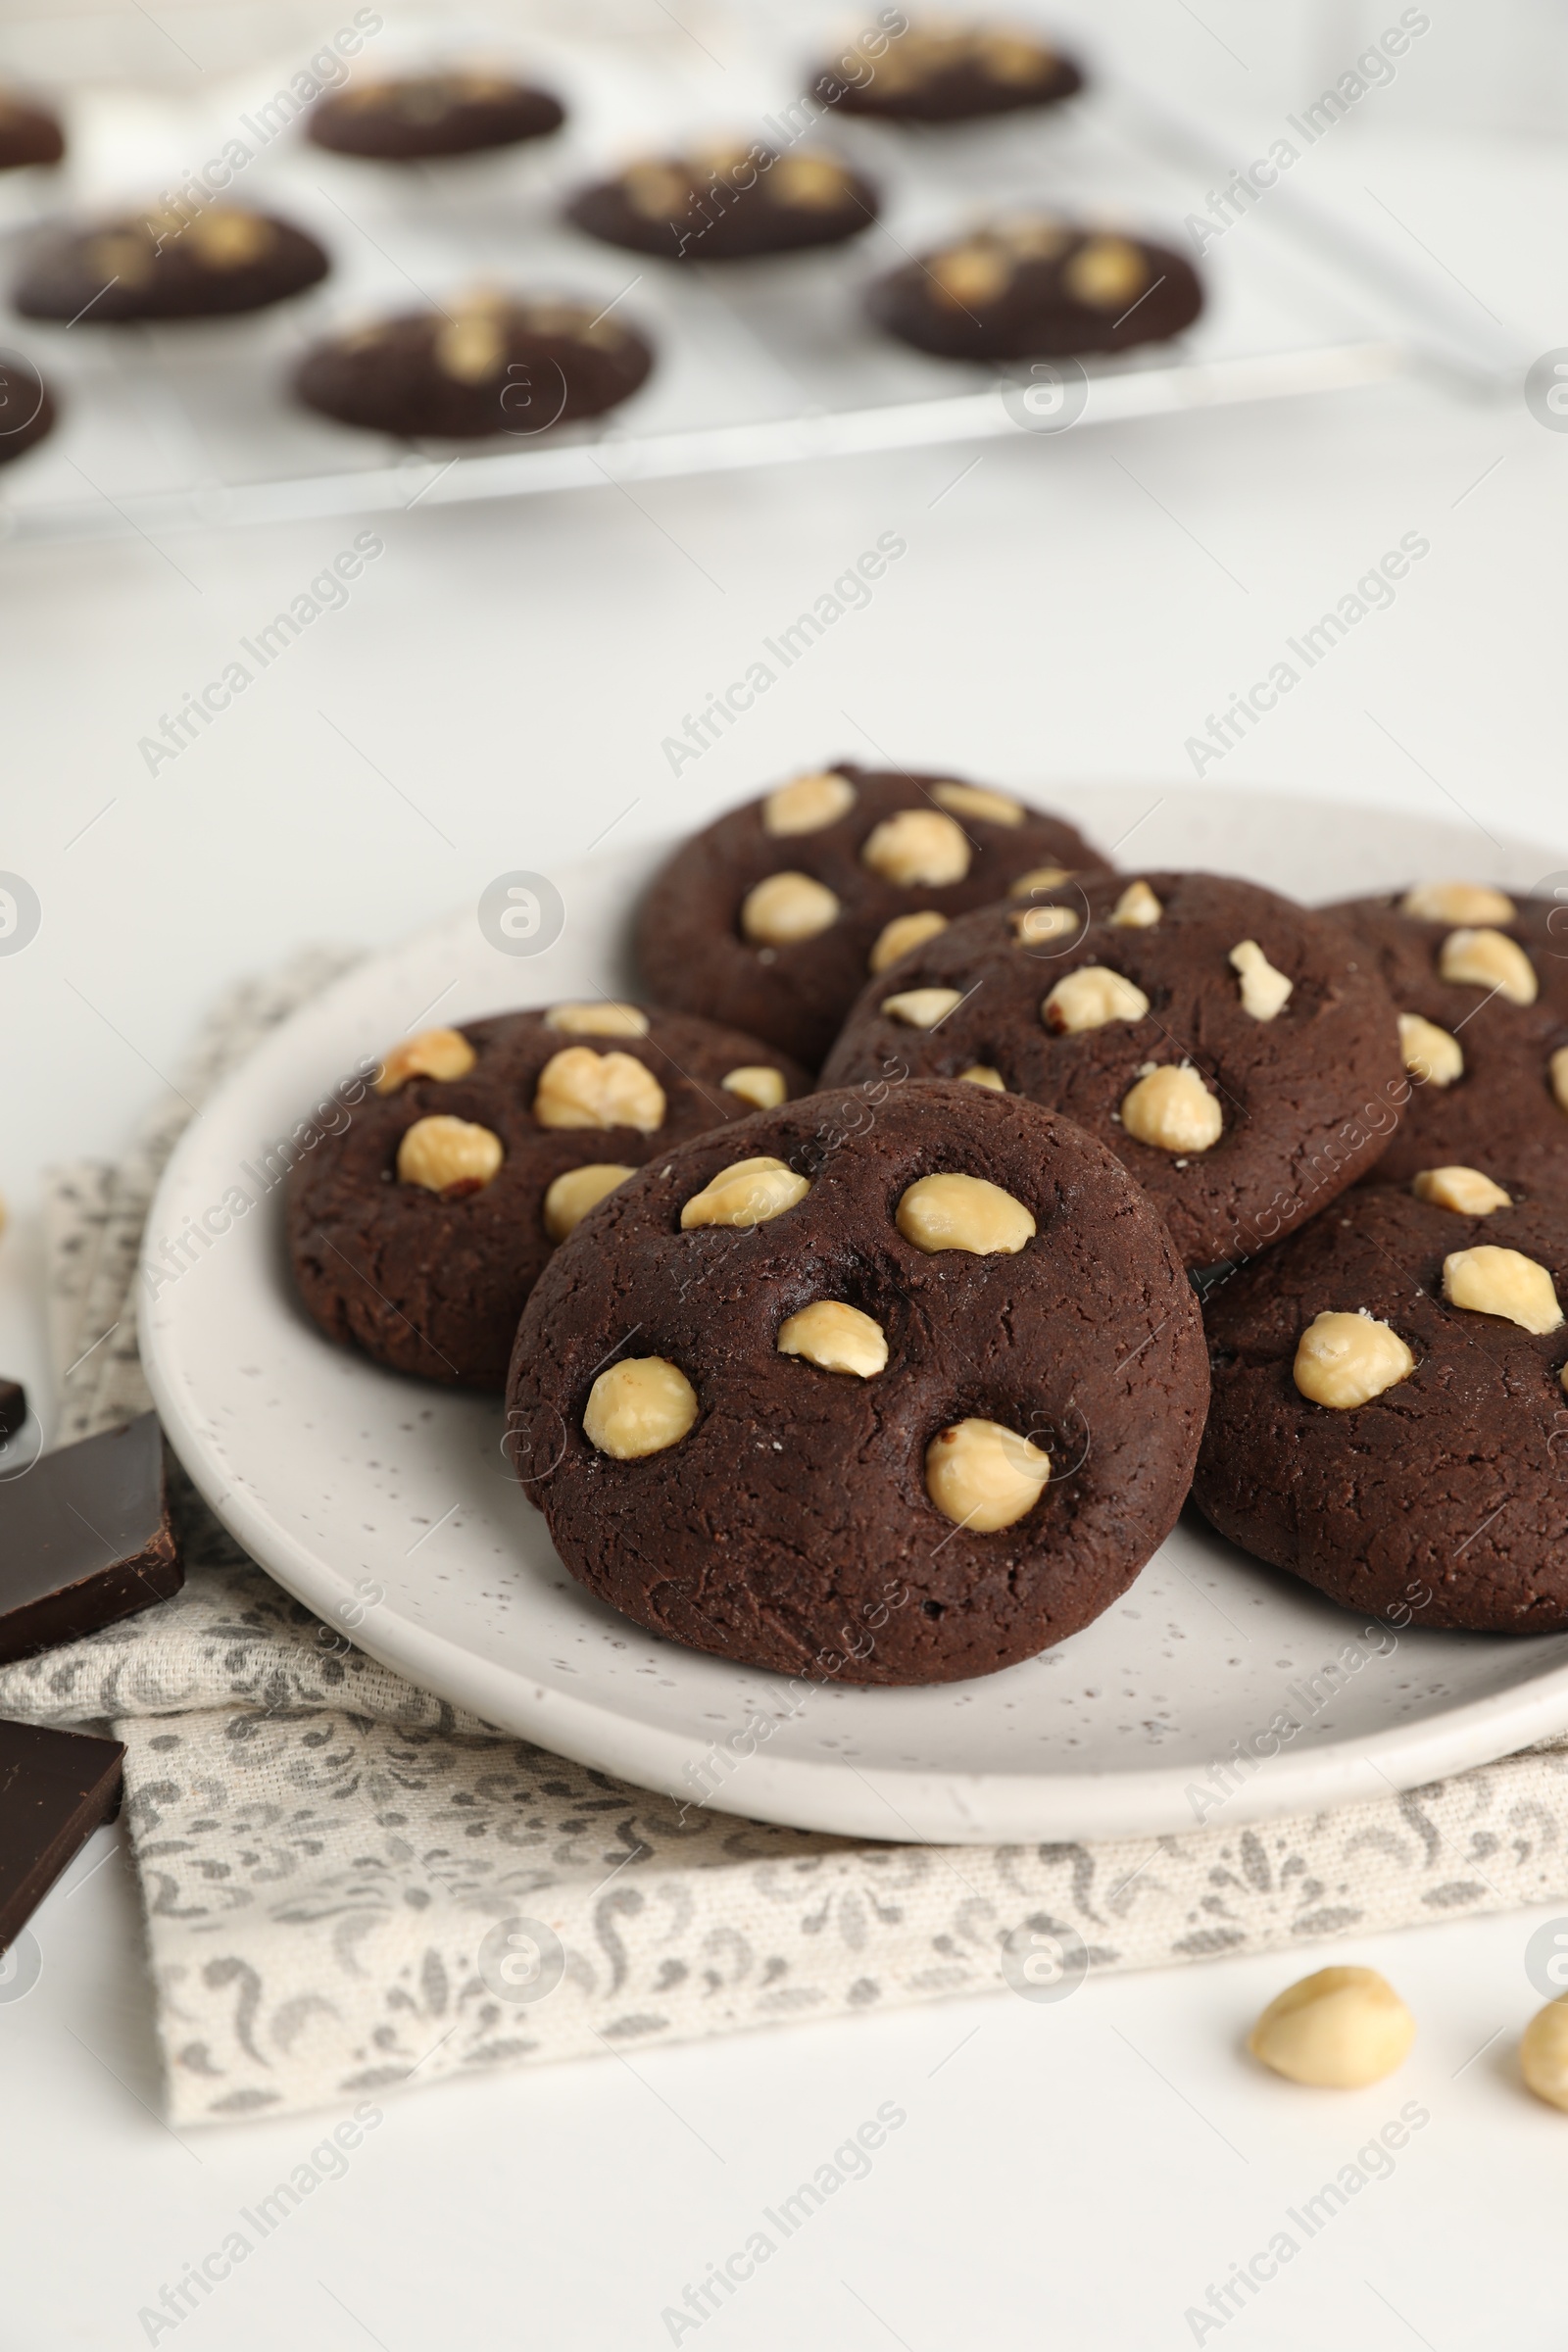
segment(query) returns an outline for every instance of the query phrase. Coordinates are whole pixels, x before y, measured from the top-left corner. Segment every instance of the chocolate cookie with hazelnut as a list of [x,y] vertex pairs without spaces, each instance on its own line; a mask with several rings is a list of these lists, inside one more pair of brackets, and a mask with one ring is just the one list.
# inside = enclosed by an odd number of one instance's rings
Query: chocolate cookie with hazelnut
[[764,145],[727,141],[675,156],[647,159],[582,190],[565,209],[568,221],[601,241],[673,261],[719,262],[842,243],[874,223],[879,209],[877,191],[867,179],[831,155],[797,148],[782,154]]
[[1215,1528],[1255,1556],[1298,1575],[1348,1608],[1419,1627],[1505,1633],[1557,1633],[1568,1627],[1568,1543],[1564,1537],[1563,1439],[1568,1433],[1568,1331],[1560,1301],[1568,1296],[1568,1210],[1561,1202],[1518,1198],[1485,1165],[1424,1168],[1407,1187],[1362,1186],[1305,1231],[1214,1287],[1205,1303],[1214,1391],[1193,1494]]
[[938,932],[955,916],[1004,896],[1009,888],[1062,883],[1074,875],[1108,873],[1106,862],[1069,823],[1004,793],[938,773],[872,770],[843,761],[830,770],[804,775],[728,813],[681,845],[656,878],[638,914],[637,951],[646,984],[659,1001],[711,1016],[731,1018],[814,1067],[824,1055],[862,985],[919,940]]
[[1112,1155],[1070,1121],[1025,1101],[959,1085],[917,1083],[821,1094],[655,1156],[575,1232],[542,1275],[522,1318],[509,1385],[508,1437],[515,1468],[568,1568],[592,1592],[650,1632],[749,1666],[870,1685],[930,1685],[996,1671],[1064,1640],[1116,1600],[1176,1520],[1191,1475],[1207,1391],[1199,1307],[1160,1219]]
[[1568,1199],[1568,906],[1561,900],[1518,896],[1472,882],[1434,881],[1393,894],[1345,902],[1330,909],[1367,945],[1396,1003],[1409,1089],[1396,1132],[1376,1171],[1376,1180],[1405,1183],[1422,1167],[1451,1162],[1480,1164],[1539,1196]]
[[599,999],[423,1031],[390,1049],[369,1098],[293,1168],[288,1208],[289,1254],[301,1300],[323,1331],[394,1369],[464,1386],[500,1389],[522,1305],[556,1247],[636,1167],[686,1139],[804,1093],[809,1082],[798,1064],[744,1034],[690,1016]]
[[1159,1207],[1186,1264],[1195,1271],[1253,1253],[1322,1208],[1374,1164],[1393,1130],[1402,1091],[1393,1005],[1368,954],[1334,920],[1253,884],[1210,874],[1161,873],[1015,887],[1011,903],[974,911],[928,937],[866,985],[821,1073],[825,1086],[870,1078],[895,1056],[915,1075],[962,1078],[977,1086],[1023,1095],[1071,1116],[1114,1152]]
[[0,84],[0,172],[58,163],[64,158],[66,142],[62,124],[53,111],[7,84]]
[[1004,218],[952,244],[924,254],[872,283],[866,299],[870,315],[884,330],[923,351],[951,359],[1003,360],[1111,353],[1171,338],[1193,323],[1203,307],[1200,277],[1185,257],[1162,245],[1043,215],[1025,214]]
[[501,434],[528,438],[557,424],[603,414],[629,397],[644,382],[654,364],[650,345],[621,318],[605,314],[603,304],[554,296],[525,297],[482,290],[453,300],[449,308],[406,314],[341,331],[311,348],[295,372],[295,390],[302,403],[341,422],[405,438],[468,439]]
[[1084,86],[1080,65],[1030,30],[1001,24],[911,24],[896,34],[874,27],[814,76],[813,93],[819,104],[869,117],[933,124],[963,122],[1060,103]]
[[401,163],[493,151],[553,133],[564,121],[564,109],[553,94],[507,74],[471,69],[360,80],[325,96],[312,109],[306,124],[306,136],[322,149],[375,161]]
[[32,249],[13,296],[15,307],[25,317],[92,325],[248,313],[295,296],[327,275],[328,256],[314,238],[279,218],[216,202],[193,216],[166,209],[112,218],[93,227],[48,231]]
[[53,392],[34,366],[19,353],[0,360],[0,467],[14,462],[47,437],[54,428],[59,414]]

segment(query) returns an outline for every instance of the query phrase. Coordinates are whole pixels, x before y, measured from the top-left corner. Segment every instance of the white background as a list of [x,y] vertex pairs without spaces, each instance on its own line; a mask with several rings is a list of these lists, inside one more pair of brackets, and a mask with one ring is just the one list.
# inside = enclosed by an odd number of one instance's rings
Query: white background
[[[1562,500],[1568,446],[1514,400],[1488,406],[1414,380],[1328,401],[919,455],[387,519],[385,558],[203,740],[150,778],[136,741],[345,546],[357,524],[5,553],[0,591],[7,682],[0,865],[27,875],[45,906],[37,941],[0,965],[0,1186],[14,1214],[0,1257],[0,1362],[42,1383],[36,1172],[49,1158],[121,1150],[220,983],[318,939],[376,944],[476,897],[493,875],[692,823],[800,764],[878,755],[1048,792],[1054,777],[1186,787],[1185,740],[1407,530],[1430,537],[1432,556],[1208,780],[1473,819],[1481,874],[1490,829],[1568,844],[1561,772]],[[405,2351],[436,2343],[630,2347],[670,2341],[659,2315],[885,2099],[908,2112],[877,2161],[701,2331],[712,2346],[1184,2345],[1185,2315],[1410,2098],[1432,2115],[1397,2161],[1217,2338],[1279,2352],[1560,2348],[1568,2123],[1519,2090],[1511,2048],[1531,2009],[1524,1917],[1450,1925],[1332,1953],[1384,1967],[1421,2020],[1416,2052],[1396,2082],[1359,2094],[1302,2093],[1260,2074],[1239,2051],[1250,2015],[1297,1971],[1289,1955],[1093,1984],[1056,2008],[996,1999],[402,2095],[351,2162],[180,2329],[189,2344]],[[44,1973],[25,2000],[0,2006],[5,2148],[3,2352],[145,2343],[136,2314],[318,2141],[336,2115],[172,2137],[161,2124],[133,1886],[104,1832],[34,1920]],[[1564,89],[1555,15],[1523,6],[1444,16],[1385,110],[1308,159],[1314,189],[1408,259],[1410,244],[1538,352],[1568,341],[1561,260],[1568,168],[1539,127]],[[1367,15],[1262,11],[1145,0],[1138,56],[1249,127],[1314,93]],[[886,529],[908,539],[905,562],[677,785],[660,741]]]

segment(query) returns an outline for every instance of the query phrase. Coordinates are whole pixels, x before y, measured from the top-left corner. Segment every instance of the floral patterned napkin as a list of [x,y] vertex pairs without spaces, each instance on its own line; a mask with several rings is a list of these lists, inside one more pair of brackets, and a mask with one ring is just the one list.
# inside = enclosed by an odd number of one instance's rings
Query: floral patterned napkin
[[[231,1542],[172,1463],[187,1574],[182,1593],[90,1639],[0,1670],[0,1715],[70,1725],[108,1723],[126,1746],[126,1821],[139,1876],[170,2121],[184,2124],[285,2112],[498,2066],[544,2062],[999,1989],[1035,2001],[1068,1998],[1090,1970],[1142,1968],[1313,1942],[1568,1896],[1568,1738],[1424,1788],[1325,1814],[1236,1829],[1219,1818],[1188,1835],[1129,1841],[948,1848],[874,1844],[751,1823],[642,1791],[510,1738],[375,1664],[292,1600]],[[351,959],[318,952],[220,1004],[186,1073],[122,1167],[79,1163],[51,1173],[48,1217],[51,1341],[62,1375],[61,1443],[112,1426],[149,1404],[135,1353],[133,1277],[141,1227],[165,1157],[205,1092],[266,1030]]]

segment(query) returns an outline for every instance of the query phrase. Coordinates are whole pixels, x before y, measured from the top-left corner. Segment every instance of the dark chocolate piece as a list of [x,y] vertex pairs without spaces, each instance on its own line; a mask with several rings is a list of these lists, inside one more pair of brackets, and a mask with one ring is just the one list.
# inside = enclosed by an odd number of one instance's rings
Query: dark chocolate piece
[[178,1592],[184,1580],[167,1505],[161,1432],[156,1414],[150,1412],[124,1427],[43,1455],[27,1473],[0,1483],[0,1664],[86,1635]]
[[22,1383],[0,1376],[0,1440],[9,1440],[21,1430],[27,1416],[27,1399]]
[[118,1814],[124,1747],[117,1741],[9,1721],[0,1721],[0,1953],[6,1950],[94,1830]]

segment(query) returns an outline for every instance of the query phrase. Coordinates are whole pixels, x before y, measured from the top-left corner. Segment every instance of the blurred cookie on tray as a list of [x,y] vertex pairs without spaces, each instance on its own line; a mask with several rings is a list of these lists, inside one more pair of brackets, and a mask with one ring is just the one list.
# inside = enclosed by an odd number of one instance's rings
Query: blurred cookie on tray
[[200,209],[156,208],[144,214],[125,212],[90,226],[59,227],[44,233],[28,254],[13,295],[15,307],[25,317],[76,325],[243,315],[291,298],[323,279],[330,269],[326,251],[308,233],[270,214],[216,202]]
[[831,154],[799,147],[781,151],[765,144],[733,139],[638,161],[580,191],[565,208],[568,221],[601,241],[665,259],[697,262],[739,260],[844,243],[877,219],[879,196],[871,181]]
[[808,1078],[794,1061],[731,1027],[599,998],[421,1031],[389,1048],[371,1091],[297,1163],[290,1183],[289,1247],[297,1289],[308,1311],[328,1336],[395,1369],[461,1386],[501,1388],[522,1305],[556,1246],[640,1164],[691,1136],[805,1092]]
[[1114,230],[1095,228],[1043,212],[1012,213],[956,241],[918,256],[873,282],[866,297],[870,317],[885,332],[927,353],[957,360],[997,360],[1115,353],[1176,336],[1200,316],[1204,295],[1198,273],[1184,257],[1165,246]]
[[343,155],[383,162],[404,163],[488,152],[550,135],[565,121],[565,109],[551,92],[501,71],[454,69],[361,80],[322,98],[310,110],[305,135],[318,147]]
[[0,467],[13,463],[45,439],[53,431],[58,416],[56,397],[36,368],[20,353],[0,351]]
[[64,129],[54,111],[9,84],[0,84],[0,172],[58,163],[65,156],[66,144]]
[[601,415],[631,397],[654,367],[654,351],[638,332],[600,303],[556,294],[525,295],[481,288],[442,308],[407,313],[342,329],[310,348],[295,373],[295,391],[302,403],[337,421],[402,437],[469,439],[499,434],[529,438],[558,424]]
[[851,114],[930,124],[953,123],[1057,104],[1080,91],[1085,79],[1080,64],[1030,29],[999,23],[962,24],[933,19],[908,23],[900,10],[889,10],[837,60],[821,67],[811,79],[811,92],[820,104]]

